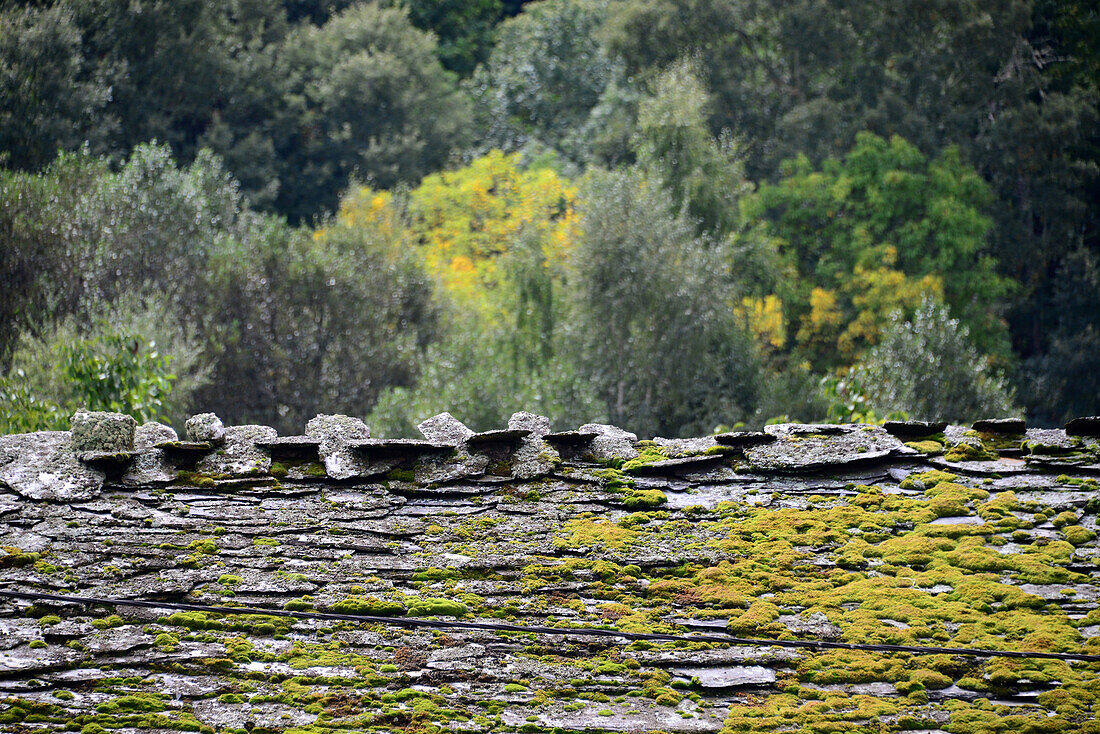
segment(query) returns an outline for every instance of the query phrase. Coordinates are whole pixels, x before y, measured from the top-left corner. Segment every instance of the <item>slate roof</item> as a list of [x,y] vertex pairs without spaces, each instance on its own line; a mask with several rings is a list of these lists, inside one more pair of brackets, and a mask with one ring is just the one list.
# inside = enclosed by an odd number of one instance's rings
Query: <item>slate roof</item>
[[[1100,419],[1079,421],[1062,430],[1025,430],[1020,424],[978,423],[977,428],[928,424],[770,426],[764,431],[645,441],[612,426],[591,425],[552,434],[547,419],[519,413],[500,431],[476,434],[445,413],[424,423],[422,441],[372,439],[360,420],[319,415],[302,436],[282,437],[262,426],[225,427],[211,414],[192,418],[182,442],[169,427],[106,414],[79,414],[71,432],[0,436],[0,590],[237,606],[478,620],[565,628],[603,626],[627,632],[734,633],[740,636],[1100,654],[1096,514],[1100,507]],[[396,731],[799,731],[1096,732],[1100,663],[650,641],[491,631],[406,629],[383,625],[0,599],[0,732],[82,731],[325,732]]]

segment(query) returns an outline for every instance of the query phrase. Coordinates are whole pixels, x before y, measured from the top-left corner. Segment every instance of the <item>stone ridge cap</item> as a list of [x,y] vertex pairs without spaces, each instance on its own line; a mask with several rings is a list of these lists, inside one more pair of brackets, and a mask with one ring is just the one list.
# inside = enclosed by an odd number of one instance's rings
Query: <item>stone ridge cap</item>
[[1061,429],[1028,429],[1022,419],[982,419],[969,426],[923,421],[888,421],[884,424],[785,423],[768,425],[761,431],[733,431],[704,437],[639,440],[635,434],[607,424],[586,424],[575,430],[551,432],[548,418],[525,412],[512,415],[507,427],[477,433],[446,412],[420,423],[423,439],[373,438],[362,420],[342,415],[320,415],[310,421],[304,435],[279,436],[274,428],[256,425],[227,426],[213,412],[190,417],[183,441],[171,427],[153,421],[139,426],[131,416],[115,413],[80,411],[73,416],[70,430],[0,436],[0,486],[32,498],[73,499],[92,497],[105,485],[135,487],[187,482],[210,487],[229,481],[389,480],[436,487],[463,481],[494,482],[531,479],[556,473],[606,469],[636,476],[741,473],[835,472],[842,467],[923,459],[947,469],[990,474],[1017,471],[1026,464],[1048,467],[1068,466],[1100,474],[1100,417],[1076,418]]

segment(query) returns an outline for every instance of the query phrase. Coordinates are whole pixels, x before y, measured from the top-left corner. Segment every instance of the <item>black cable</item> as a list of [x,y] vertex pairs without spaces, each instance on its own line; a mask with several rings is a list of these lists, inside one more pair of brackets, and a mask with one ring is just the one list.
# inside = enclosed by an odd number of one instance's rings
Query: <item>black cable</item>
[[73,596],[0,590],[0,597],[40,601],[194,611],[229,615],[254,614],[304,619],[349,621],[411,628],[460,629],[575,636],[608,637],[638,640],[700,642],[761,647],[772,646],[792,648],[860,650],[884,652],[904,652],[922,654],[944,654],[985,657],[1034,658],[1100,662],[1100,655],[1030,651],[1015,651],[969,648],[929,647],[863,643],[848,643],[819,640],[774,640],[762,638],[745,638],[728,635],[681,635],[666,633],[636,633],[600,628],[564,628],[481,622],[468,622],[420,618],[385,617],[325,612],[306,612],[243,606],[239,607],[223,607],[172,602]]

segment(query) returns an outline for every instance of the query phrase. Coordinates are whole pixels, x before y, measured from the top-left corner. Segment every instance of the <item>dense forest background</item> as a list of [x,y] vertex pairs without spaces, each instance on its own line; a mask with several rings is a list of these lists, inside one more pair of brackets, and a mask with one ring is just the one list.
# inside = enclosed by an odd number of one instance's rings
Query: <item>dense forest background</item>
[[855,0],[377,0],[0,0],[0,432],[65,427],[74,408],[110,409],[175,422],[190,411],[213,410],[230,423],[261,422],[294,433],[317,411],[364,415],[377,435],[406,435],[417,420],[447,409],[475,428],[500,427],[514,409],[541,411],[562,428],[604,419],[647,435],[695,434],[770,420],[879,420],[890,415],[953,419],[1022,413],[1041,425],[1100,410],[1100,11],[1091,0],[931,0],[914,4]]

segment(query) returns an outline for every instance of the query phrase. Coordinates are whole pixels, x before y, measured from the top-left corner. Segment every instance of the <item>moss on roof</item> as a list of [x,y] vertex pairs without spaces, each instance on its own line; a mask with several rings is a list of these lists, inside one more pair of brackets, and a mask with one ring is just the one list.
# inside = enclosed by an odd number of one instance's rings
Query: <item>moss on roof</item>
[[[80,470],[63,433],[0,438],[0,588],[298,610],[333,610],[561,626],[611,626],[627,632],[728,630],[744,636],[1100,654],[1096,526],[1099,443],[1092,437],[1033,430],[1011,436],[952,426],[917,437],[872,426],[784,426],[719,444],[712,438],[642,442],[590,425],[583,440],[555,443],[539,433],[483,441],[451,426],[452,443],[364,442],[363,430],[311,440],[273,440],[267,431],[228,429],[224,440],[187,453],[137,442],[127,463]],[[692,642],[654,642],[463,630],[415,630],[353,622],[0,601],[0,732],[149,730],[218,732],[523,731],[815,732],[937,730],[955,732],[1099,732],[1100,664],[1076,661],[785,649]],[[55,492],[32,469],[66,466],[65,492]]]

